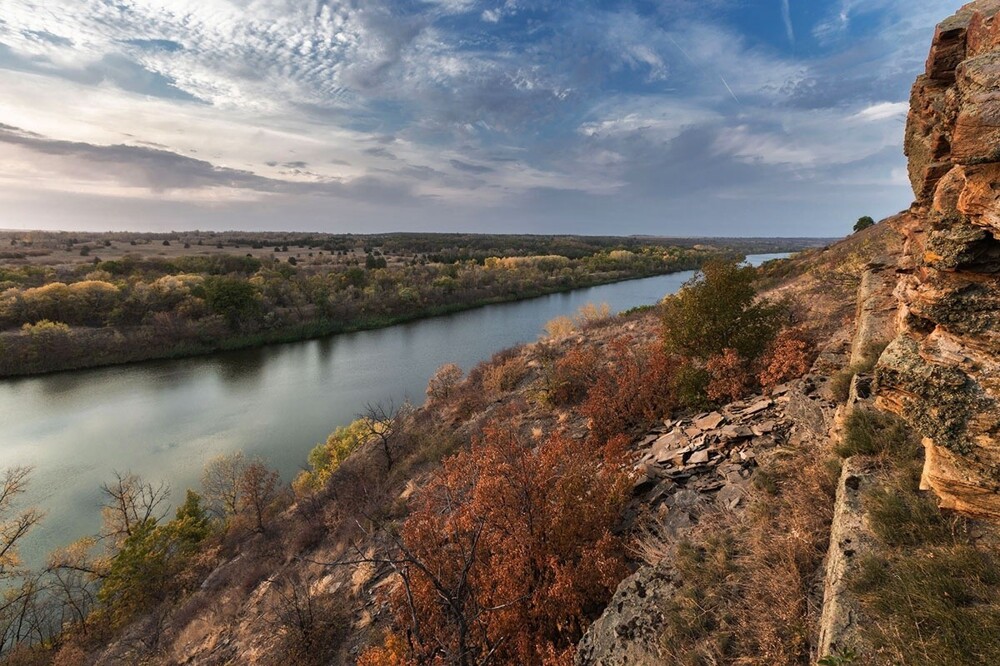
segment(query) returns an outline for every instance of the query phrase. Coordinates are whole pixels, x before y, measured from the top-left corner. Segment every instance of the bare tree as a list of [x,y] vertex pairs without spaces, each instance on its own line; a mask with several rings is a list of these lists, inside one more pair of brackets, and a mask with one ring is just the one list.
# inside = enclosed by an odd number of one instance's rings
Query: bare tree
[[13,467],[5,470],[0,481],[0,581],[10,574],[16,575],[20,562],[17,546],[24,537],[43,517],[43,513],[37,509],[31,508],[16,512],[15,505],[18,498],[26,489],[28,478],[31,472],[31,467]]
[[102,510],[103,521],[102,538],[111,539],[114,546],[118,546],[148,520],[157,522],[166,515],[170,491],[168,486],[162,482],[155,486],[134,474],[115,471],[113,481],[102,484],[101,489],[104,495]]
[[49,555],[48,564],[44,572],[45,587],[57,607],[56,627],[64,627],[70,625],[76,626],[86,635],[87,629],[87,618],[96,603],[97,588],[100,580],[106,575],[106,562],[92,560],[91,553],[98,539],[88,536],[66,547],[58,549]]
[[[472,569],[478,557],[481,535],[485,527],[485,519],[481,518],[471,525],[469,538],[454,545],[463,562],[456,572],[438,572],[408,547],[398,533],[388,526],[376,524],[375,531],[391,543],[382,554],[369,554],[361,544],[370,543],[375,535],[369,531],[365,540],[351,544],[354,557],[348,555],[334,562],[304,561],[329,566],[352,566],[365,563],[387,568],[399,577],[410,622],[407,638],[411,650],[416,654],[432,655],[456,666],[488,665],[495,659],[497,650],[506,640],[505,636],[485,639],[485,650],[473,648],[472,633],[483,631],[482,620],[484,615],[500,611],[524,601],[526,597],[519,597],[501,605],[488,607],[479,604],[471,584]],[[422,630],[423,622],[415,601],[412,582],[415,576],[420,576],[430,583],[448,618],[452,633],[448,641],[436,636],[429,636]]]
[[394,462],[393,449],[394,440],[398,432],[398,426],[404,409],[396,410],[391,400],[388,404],[380,402],[372,403],[367,403],[364,412],[358,415],[358,419],[364,426],[369,440],[373,440],[379,443],[386,461],[386,469],[391,468]]
[[209,511],[219,518],[225,520],[234,515],[239,511],[241,504],[240,488],[243,475],[248,464],[246,457],[242,451],[218,456],[207,463],[202,474],[202,493]]
[[26,490],[31,468],[20,466],[6,469],[0,477],[0,590],[4,592],[0,596],[0,653],[19,643],[34,636],[39,626],[37,620],[38,580],[23,569],[18,550],[19,544],[44,515],[38,510],[32,508],[17,510],[18,499]]
[[298,573],[293,573],[284,578],[272,582],[271,590],[274,594],[273,621],[276,629],[283,629],[289,632],[290,643],[287,647],[301,663],[328,663],[338,649],[348,622],[335,606],[331,594],[322,592],[314,592],[310,578],[303,579]]
[[253,517],[256,530],[263,531],[265,519],[269,510],[277,497],[280,478],[278,472],[269,468],[259,459],[254,459],[245,467],[238,486],[240,495],[241,509],[247,512]]

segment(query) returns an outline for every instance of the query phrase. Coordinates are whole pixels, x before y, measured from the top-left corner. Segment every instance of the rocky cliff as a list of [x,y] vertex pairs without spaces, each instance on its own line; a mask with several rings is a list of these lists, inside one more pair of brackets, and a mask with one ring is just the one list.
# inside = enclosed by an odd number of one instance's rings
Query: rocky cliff
[[878,405],[906,417],[922,436],[926,452],[922,487],[934,490],[944,507],[1000,518],[1000,255],[1000,57],[1000,0],[982,0],[968,4],[937,27],[926,68],[913,86],[905,139],[905,151],[916,202],[897,223],[906,240],[896,295],[899,302],[899,334],[881,357],[877,370]]

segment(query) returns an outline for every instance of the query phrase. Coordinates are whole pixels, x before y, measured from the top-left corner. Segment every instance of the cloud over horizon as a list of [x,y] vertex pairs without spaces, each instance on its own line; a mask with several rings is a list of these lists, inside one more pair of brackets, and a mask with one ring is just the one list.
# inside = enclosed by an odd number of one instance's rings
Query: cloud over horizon
[[921,68],[934,25],[962,2],[732,0],[596,2],[577,0],[130,0],[11,0],[0,19],[0,228],[285,228],[334,231],[436,230],[727,235],[838,235],[864,214],[882,217],[910,202],[901,143],[908,87]]

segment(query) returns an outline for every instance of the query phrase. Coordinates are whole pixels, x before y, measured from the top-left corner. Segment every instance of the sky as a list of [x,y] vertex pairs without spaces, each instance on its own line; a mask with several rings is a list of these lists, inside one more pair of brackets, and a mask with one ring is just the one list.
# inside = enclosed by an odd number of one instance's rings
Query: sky
[[902,149],[909,86],[922,70],[935,24],[963,4],[953,0],[4,0],[0,26],[0,228],[161,231],[195,229],[289,230],[341,232],[429,231],[727,236],[840,236],[861,216],[885,217],[912,202]]

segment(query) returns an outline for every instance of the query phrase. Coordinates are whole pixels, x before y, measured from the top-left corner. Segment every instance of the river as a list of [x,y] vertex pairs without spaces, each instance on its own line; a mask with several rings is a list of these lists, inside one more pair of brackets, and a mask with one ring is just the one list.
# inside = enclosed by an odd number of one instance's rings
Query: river
[[[100,527],[100,486],[114,470],[134,472],[149,480],[169,483],[173,500],[182,499],[186,487],[197,487],[204,463],[217,455],[238,450],[262,457],[288,480],[304,465],[309,450],[337,426],[351,422],[368,402],[422,403],[427,380],[443,363],[454,362],[467,370],[502,348],[537,340],[546,322],[560,315],[571,315],[586,303],[608,303],[613,312],[651,303],[676,290],[694,274],[690,271],[600,286],[518,302],[491,306],[385,328],[301,342],[186,359],[150,362],[0,381],[0,466],[31,465],[34,469],[26,500],[48,511],[44,520],[27,539],[21,551],[28,564],[39,564],[47,551],[94,532]],[[754,264],[788,255],[770,254],[747,257]]]

